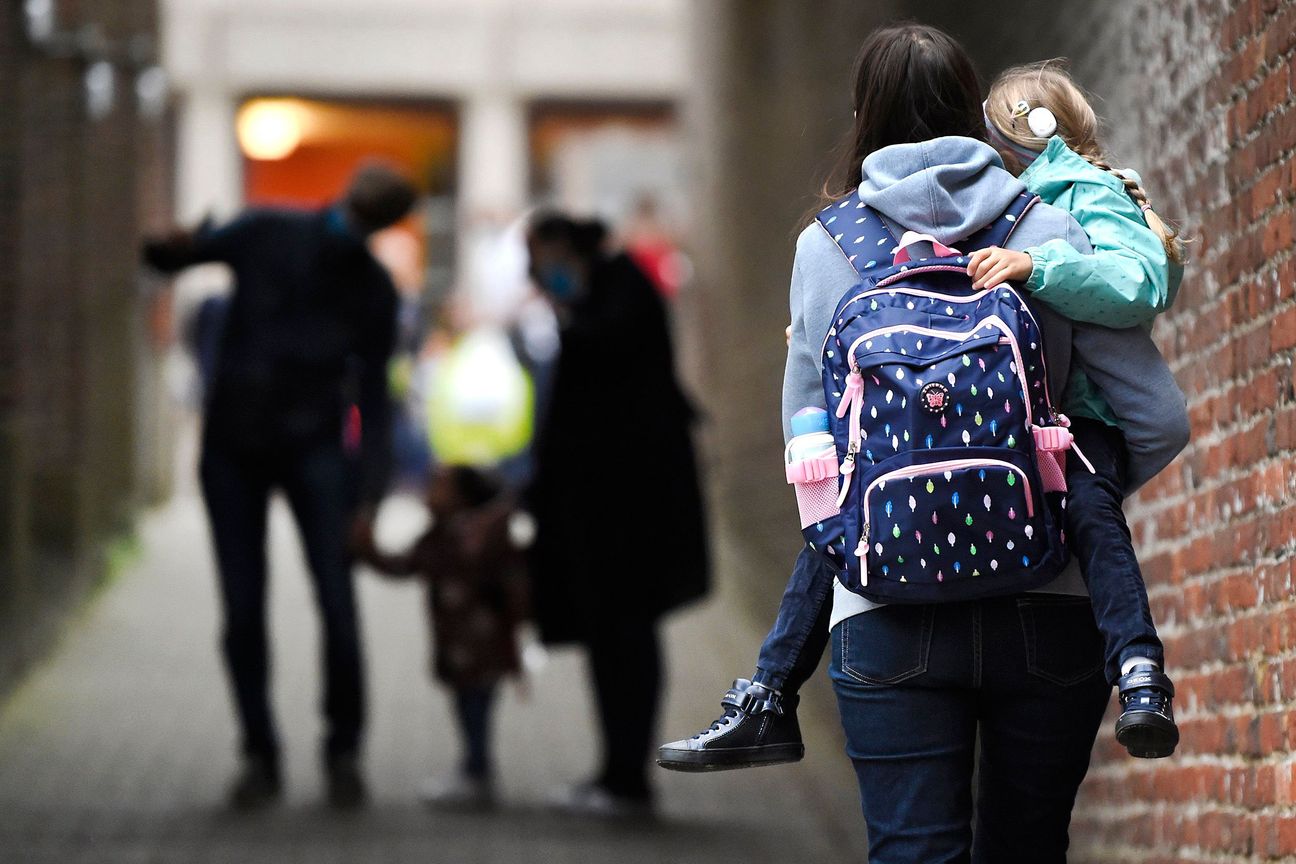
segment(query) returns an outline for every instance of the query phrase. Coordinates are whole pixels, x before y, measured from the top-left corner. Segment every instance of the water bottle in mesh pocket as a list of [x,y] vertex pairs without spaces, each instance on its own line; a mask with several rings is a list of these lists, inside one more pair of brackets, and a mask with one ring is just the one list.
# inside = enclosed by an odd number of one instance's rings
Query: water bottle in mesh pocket
[[805,408],[792,418],[793,437],[785,450],[785,465],[787,481],[795,487],[801,526],[807,543],[831,557],[840,551],[833,548],[834,544],[840,547],[841,530],[839,514],[839,466],[834,439],[828,429],[827,412],[818,408]]

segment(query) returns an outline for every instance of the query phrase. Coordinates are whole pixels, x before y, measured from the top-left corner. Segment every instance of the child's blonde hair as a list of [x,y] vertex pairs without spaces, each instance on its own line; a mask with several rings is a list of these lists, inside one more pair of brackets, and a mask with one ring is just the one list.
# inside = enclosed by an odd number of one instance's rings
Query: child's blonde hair
[[1148,227],[1162,239],[1169,259],[1176,263],[1184,263],[1184,248],[1177,231],[1155,213],[1139,183],[1115,170],[1109,164],[1098,140],[1099,120],[1089,101],[1067,72],[1064,60],[1056,59],[1010,68],[1004,71],[991,87],[985,106],[986,119],[991,126],[992,138],[999,136],[1012,146],[999,148],[1009,169],[1020,174],[1029,162],[1024,153],[1041,153],[1049,139],[1033,135],[1024,112],[1017,107],[1023,102],[1028,109],[1043,107],[1051,111],[1057,123],[1056,134],[1061,137],[1068,147],[1094,166],[1111,173],[1121,181],[1126,191],[1143,212]]

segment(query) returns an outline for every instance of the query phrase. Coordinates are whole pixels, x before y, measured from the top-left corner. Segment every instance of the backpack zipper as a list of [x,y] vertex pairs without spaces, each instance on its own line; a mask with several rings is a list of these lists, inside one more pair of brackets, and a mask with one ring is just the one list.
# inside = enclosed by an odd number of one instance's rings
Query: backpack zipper
[[[950,335],[949,331],[936,330],[915,325],[894,325],[867,332],[859,337],[851,344],[848,354],[852,374],[859,374],[859,367],[855,357],[855,352],[861,344],[879,336],[897,332],[912,332],[958,342],[966,342],[985,326],[992,326],[1002,332],[1001,344],[1007,343],[1011,346],[1017,370],[1017,376],[1022,388],[1026,424],[1028,428],[1033,421],[1029,388],[1022,355],[1014,334],[1005,322],[997,316],[990,316],[981,320],[971,329],[958,335]],[[840,405],[838,417],[844,416]]]

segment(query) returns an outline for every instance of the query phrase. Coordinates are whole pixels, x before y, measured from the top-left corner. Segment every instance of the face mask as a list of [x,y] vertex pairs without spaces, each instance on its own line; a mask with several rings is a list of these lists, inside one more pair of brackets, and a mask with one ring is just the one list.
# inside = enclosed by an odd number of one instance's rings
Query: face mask
[[574,299],[580,290],[580,282],[572,267],[568,265],[555,263],[546,266],[539,271],[538,278],[542,286],[555,300],[568,302]]
[[327,212],[326,224],[329,235],[338,238],[362,242],[366,238],[354,229],[341,206],[334,206]]

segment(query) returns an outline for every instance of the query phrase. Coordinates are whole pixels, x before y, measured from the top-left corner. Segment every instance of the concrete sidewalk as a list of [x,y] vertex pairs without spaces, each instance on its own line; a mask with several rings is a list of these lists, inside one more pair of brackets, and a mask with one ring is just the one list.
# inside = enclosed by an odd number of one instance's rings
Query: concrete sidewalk
[[[453,768],[457,748],[446,699],[428,680],[421,587],[362,575],[362,603],[370,676],[371,721],[367,753],[373,804],[362,813],[340,816],[323,807],[315,755],[319,729],[316,625],[295,532],[281,503],[272,508],[272,593],[276,705],[285,746],[288,790],[283,805],[249,817],[231,814],[221,804],[234,759],[235,728],[216,648],[215,588],[202,509],[193,497],[181,497],[143,521],[143,558],[73,623],[59,650],[0,707],[0,862],[311,862],[650,862],[863,860],[865,847],[852,771],[842,752],[836,718],[824,712],[826,679],[817,680],[804,720],[809,756],[799,765],[705,776],[658,773],[661,823],[641,829],[557,817],[542,807],[553,787],[586,778],[594,767],[592,706],[579,653],[554,653],[532,677],[529,699],[511,687],[501,709],[497,733],[503,808],[487,816],[428,812],[414,798],[419,778]],[[722,599],[672,618],[665,632],[671,675],[661,737],[679,737],[713,718],[728,676],[749,668],[760,634],[742,615],[721,615]],[[408,501],[387,507],[380,528],[390,534],[411,534],[417,515]]]

